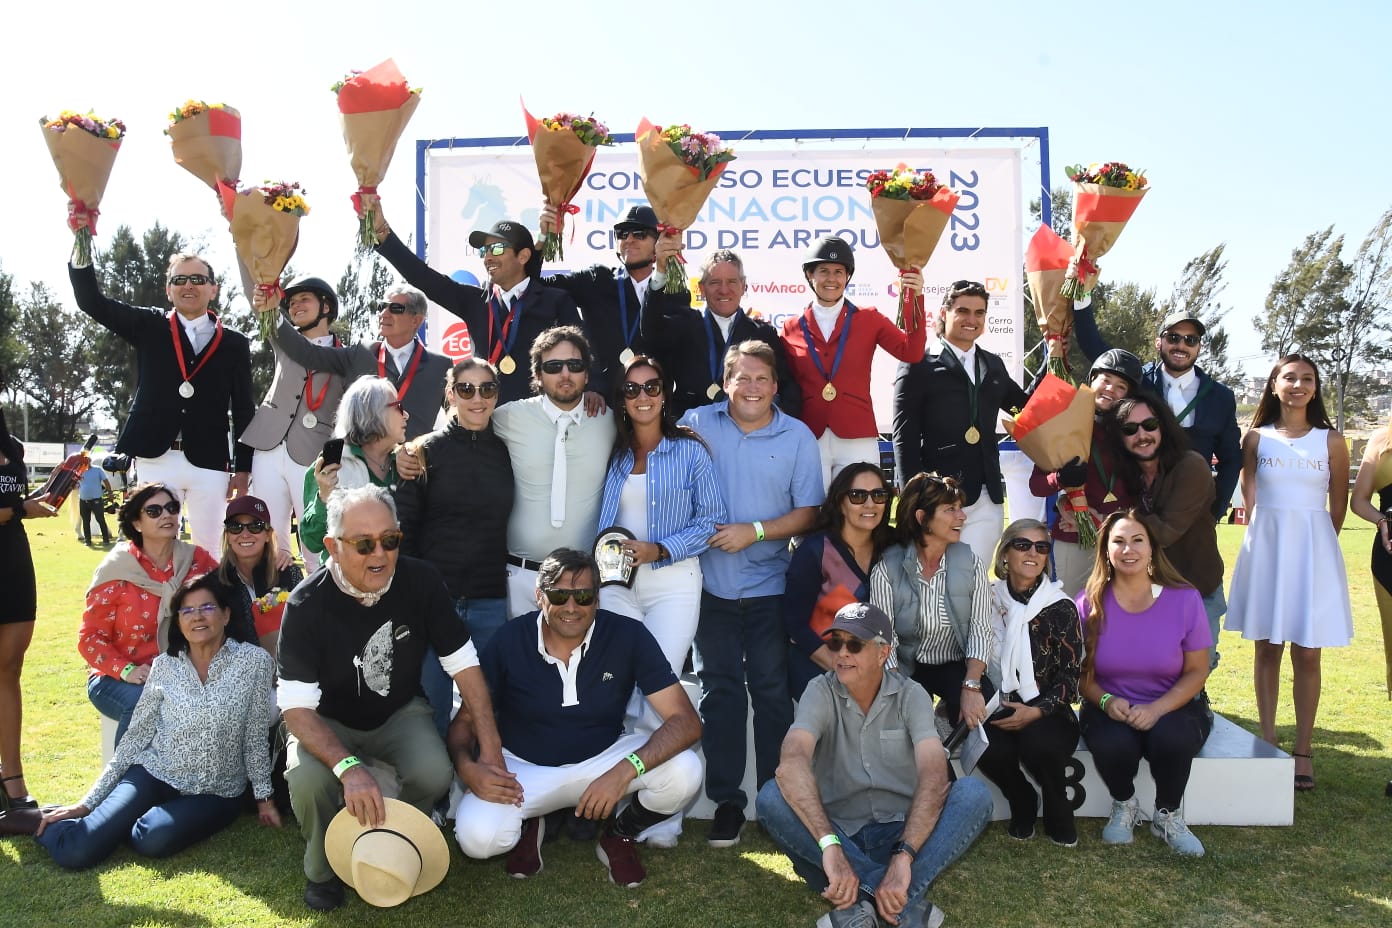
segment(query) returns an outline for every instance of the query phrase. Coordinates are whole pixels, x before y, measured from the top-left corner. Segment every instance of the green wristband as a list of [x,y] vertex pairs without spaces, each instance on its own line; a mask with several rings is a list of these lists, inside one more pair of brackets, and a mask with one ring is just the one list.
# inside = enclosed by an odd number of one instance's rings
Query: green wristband
[[820,850],[824,851],[833,845],[840,845],[841,843],[838,836],[833,833],[825,835],[818,842]]
[[341,780],[344,773],[348,770],[362,763],[357,756],[349,755],[336,764],[333,769],[334,776]]
[[751,522],[756,534],[756,540],[761,542],[765,540],[765,531],[761,521],[755,521]]
[[128,682],[128,678],[131,672],[133,672],[136,667],[135,663],[128,663],[120,672],[119,676],[122,681]]
[[1105,707],[1108,701],[1113,698],[1113,694],[1109,693],[1104,693],[1098,703],[1098,708],[1105,712]]
[[634,768],[637,776],[643,776],[646,771],[644,763],[635,753],[628,754],[626,759]]

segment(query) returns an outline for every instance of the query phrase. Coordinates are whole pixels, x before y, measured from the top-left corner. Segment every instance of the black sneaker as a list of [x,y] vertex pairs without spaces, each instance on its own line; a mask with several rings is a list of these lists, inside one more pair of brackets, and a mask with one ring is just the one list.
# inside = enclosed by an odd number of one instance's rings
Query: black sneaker
[[310,908],[317,911],[330,911],[343,905],[345,896],[344,885],[337,877],[333,877],[323,882],[307,881],[306,889],[304,895],[304,902]]
[[715,848],[735,847],[739,842],[746,818],[742,809],[732,803],[722,803],[716,809],[711,827],[708,834],[708,846]]

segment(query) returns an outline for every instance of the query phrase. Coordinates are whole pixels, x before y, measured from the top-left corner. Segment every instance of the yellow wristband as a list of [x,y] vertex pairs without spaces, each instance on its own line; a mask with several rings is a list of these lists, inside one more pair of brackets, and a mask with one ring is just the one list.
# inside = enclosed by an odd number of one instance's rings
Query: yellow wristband
[[756,534],[756,540],[761,542],[765,540],[765,531],[761,521],[753,521],[752,524]]
[[635,770],[637,776],[643,776],[646,771],[644,763],[634,752],[625,757]]
[[341,779],[344,774],[353,767],[361,764],[360,758],[352,755],[349,755],[336,764],[333,769],[334,777]]

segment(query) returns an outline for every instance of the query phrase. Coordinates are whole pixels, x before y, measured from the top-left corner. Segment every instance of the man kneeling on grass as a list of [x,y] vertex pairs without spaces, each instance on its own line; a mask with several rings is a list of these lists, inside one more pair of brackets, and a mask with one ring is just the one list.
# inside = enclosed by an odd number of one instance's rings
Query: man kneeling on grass
[[[504,869],[516,879],[540,873],[546,813],[574,807],[577,817],[607,821],[627,794],[634,798],[603,830],[595,851],[616,885],[636,888],[646,875],[636,851],[636,836],[686,806],[702,785],[701,760],[690,749],[702,734],[699,718],[653,636],[641,622],[597,608],[598,571],[591,555],[563,547],[552,552],[538,568],[536,599],[541,611],[510,620],[484,647],[480,660],[492,694],[505,766],[473,760],[473,732],[457,718],[447,737],[458,775],[469,791],[458,804],[454,820],[458,842],[466,855],[479,860],[510,851]],[[624,734],[625,709],[637,685],[663,722],[652,734]]]
[[760,790],[755,807],[763,827],[791,859],[795,871],[835,907],[817,922],[818,928],[874,928],[882,923],[908,928],[937,928],[944,914],[924,896],[937,875],[966,850],[990,820],[994,800],[985,784],[971,776],[950,784],[945,753],[934,726],[932,700],[924,689],[885,665],[892,651],[893,627],[886,613],[871,604],[853,603],[841,608],[824,636],[835,661],[835,669],[809,682],[783,746],[776,776]]

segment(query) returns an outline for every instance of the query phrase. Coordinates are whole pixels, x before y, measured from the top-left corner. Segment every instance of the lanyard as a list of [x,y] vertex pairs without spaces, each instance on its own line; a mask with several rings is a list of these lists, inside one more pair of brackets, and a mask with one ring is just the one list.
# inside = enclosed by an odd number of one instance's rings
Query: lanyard
[[[974,427],[977,423],[979,404],[979,393],[980,381],[983,374],[981,356],[979,352],[973,356],[974,379],[968,376],[968,391],[970,423]],[[952,348],[945,347],[945,350],[952,351]],[[963,370],[965,376],[965,368]]]
[[[718,328],[711,311],[708,307],[704,312],[708,347],[708,363],[712,384],[720,384],[723,380],[719,365],[719,352],[716,346],[719,339]],[[733,323],[731,329],[733,333]]]
[[185,383],[189,382],[207,363],[215,353],[223,336],[223,326],[216,314],[209,311],[215,322],[215,333],[203,356],[190,374],[188,370],[178,330],[177,312],[171,311],[169,318],[174,349],[182,378]]
[[[412,357],[404,378],[398,388],[398,401],[404,401],[413,379],[419,367],[424,351],[423,345],[415,338]],[[381,342],[379,346],[378,359],[378,376],[385,378],[387,374],[385,365],[387,346],[385,342]]]
[[[501,357],[510,355],[520,331],[520,326],[513,325],[520,314],[520,305],[524,295],[516,298],[510,310],[505,311],[496,286],[489,302],[489,333],[488,337],[490,348],[489,361],[496,365]],[[497,341],[494,340],[494,321],[501,315],[503,320],[499,325],[501,332]]]
[[635,315],[632,325],[628,323],[627,304],[627,289],[626,284],[629,278],[625,270],[620,270],[616,277],[616,281],[621,321],[621,335],[624,340],[624,347],[628,349],[637,336],[641,319],[641,311]]
[[1099,448],[1095,440],[1091,444],[1091,459],[1107,492],[1102,502],[1106,503],[1115,502],[1117,498],[1112,490],[1116,474],[1108,474],[1102,462]]
[[1213,381],[1205,381],[1201,385],[1194,398],[1184,407],[1183,411],[1177,413],[1176,417],[1176,421],[1182,423],[1185,418],[1193,411],[1199,401],[1211,387]]
[[811,305],[804,313],[799,322],[808,350],[809,355],[817,369],[828,383],[832,382],[837,374],[850,333],[855,307],[846,301],[841,334],[830,372],[828,373],[821,359],[820,354],[814,346],[812,334],[807,321],[807,316],[811,311]]
[[[317,412],[324,403],[333,374],[328,373],[322,387],[316,396],[314,392],[312,378],[316,372],[306,369],[305,385],[304,392],[305,405],[310,412]],[[333,340],[333,347],[340,347],[339,339],[334,335]]]

